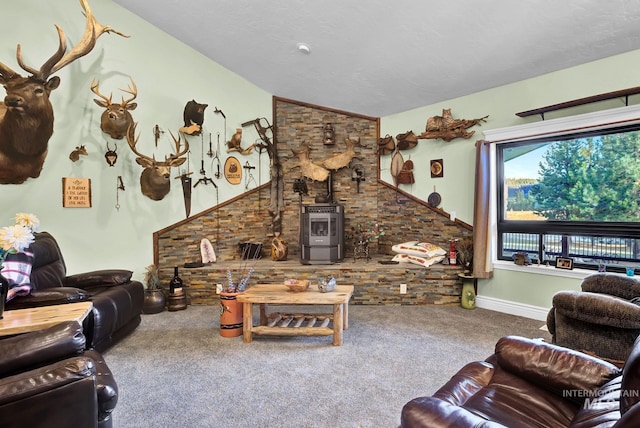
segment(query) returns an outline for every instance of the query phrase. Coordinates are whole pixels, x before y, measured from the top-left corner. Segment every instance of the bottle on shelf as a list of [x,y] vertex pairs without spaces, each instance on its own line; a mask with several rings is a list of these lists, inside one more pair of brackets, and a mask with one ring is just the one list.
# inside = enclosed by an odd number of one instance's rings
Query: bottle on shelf
[[170,288],[170,294],[175,294],[182,293],[183,283],[182,279],[179,277],[178,266],[174,266],[174,275],[169,284]]

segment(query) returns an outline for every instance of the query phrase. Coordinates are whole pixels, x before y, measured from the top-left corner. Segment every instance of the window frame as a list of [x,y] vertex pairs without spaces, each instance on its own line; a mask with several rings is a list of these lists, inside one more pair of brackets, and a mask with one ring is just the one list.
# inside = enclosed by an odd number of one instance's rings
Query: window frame
[[[516,126],[485,131],[485,138],[491,144],[491,238],[492,262],[497,265],[506,264],[513,264],[512,260],[500,256],[502,245],[502,233],[525,233],[538,234],[540,240],[544,240],[544,235],[567,233],[573,235],[601,235],[640,239],[640,222],[636,223],[631,229],[628,222],[614,222],[602,223],[584,222],[546,221],[527,221],[505,220],[500,208],[504,206],[504,194],[499,189],[498,178],[503,178],[503,164],[498,155],[498,147],[502,144],[535,141],[552,140],[563,137],[610,130],[614,128],[640,127],[640,105],[635,105],[613,109],[532,123]],[[596,270],[596,265],[577,265],[575,267]]]

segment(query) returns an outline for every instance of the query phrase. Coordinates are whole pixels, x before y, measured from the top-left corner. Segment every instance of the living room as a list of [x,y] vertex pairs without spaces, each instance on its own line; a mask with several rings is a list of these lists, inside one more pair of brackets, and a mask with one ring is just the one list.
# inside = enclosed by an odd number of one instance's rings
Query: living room
[[[41,229],[53,234],[64,252],[68,275],[105,268],[128,269],[142,282],[146,267],[157,259],[153,235],[185,220],[185,200],[178,177],[180,169],[191,171],[194,184],[203,175],[198,172],[204,164],[208,178],[216,173],[214,159],[205,155],[208,149],[221,150],[222,163],[230,154],[225,149],[234,132],[241,127],[243,149],[260,138],[254,128],[242,125],[257,118],[266,118],[274,125],[274,99],[284,94],[269,93],[213,61],[114,2],[105,0],[90,2],[98,21],[132,37],[126,38],[111,33],[101,36],[93,52],[58,72],[62,83],[50,94],[55,113],[55,128],[40,177],[0,187],[6,208],[0,214],[0,225],[10,225],[16,212],[34,213],[41,221]],[[476,132],[471,139],[460,138],[449,141],[420,139],[416,147],[403,154],[415,164],[415,184],[400,186],[399,198],[426,200],[435,190],[443,198],[438,208],[445,219],[455,217],[460,223],[473,225],[476,151],[475,142],[495,130],[540,122],[538,115],[520,119],[515,113],[562,102],[638,86],[635,71],[640,63],[640,50],[633,50],[568,68],[406,110],[377,116],[362,111],[348,112],[377,121],[376,135],[397,135],[408,130],[421,134],[428,118],[441,115],[448,108],[456,118],[478,118],[488,116],[486,123],[470,129]],[[158,159],[171,153],[173,135],[183,126],[183,108],[189,99],[208,104],[201,136],[189,136],[191,151],[187,163],[171,172],[171,190],[162,200],[152,200],[143,195],[138,181],[142,170],[125,140],[114,140],[99,130],[101,110],[95,105],[91,85],[93,80],[100,80],[100,91],[119,99],[133,79],[137,88],[137,109],[131,112],[137,124],[138,150]],[[494,261],[492,277],[477,280],[477,308],[528,318],[543,326],[555,292],[580,289],[581,280],[592,271],[565,270]],[[3,7],[3,37],[0,41],[0,61],[15,69],[16,44],[21,44],[25,61],[35,66],[53,54],[58,43],[54,23],[64,30],[73,46],[81,37],[84,21],[76,1],[42,3],[28,0]],[[269,157],[256,150],[245,155],[235,154],[241,165],[251,165],[253,182],[231,184],[224,177],[192,189],[190,200],[191,217],[266,185],[270,179]],[[62,182],[66,178],[90,178],[90,207],[65,207]],[[619,98],[546,114],[545,121],[625,106]],[[367,170],[363,187],[379,179],[392,187],[393,179],[389,170],[390,154],[373,161],[379,167]],[[430,160],[441,159],[445,169],[442,177],[432,177],[429,170]],[[355,181],[349,188],[338,188],[341,197],[358,198]],[[83,144],[88,153],[75,162],[69,159],[69,153]],[[117,161],[112,168],[105,161],[105,151],[116,151]],[[319,105],[333,115],[345,112],[341,107],[330,105]],[[215,215],[213,225],[206,237],[217,245]],[[288,199],[297,203],[297,196],[290,186],[284,189]],[[419,230],[415,239],[429,239],[429,231]],[[288,218],[283,222],[297,226],[298,218]],[[163,130],[159,137],[154,136],[155,125]],[[632,95],[627,102],[632,106],[638,101]],[[466,68],[463,57],[455,67]],[[295,243],[290,234],[282,237]],[[412,298],[410,285],[406,298]],[[162,267],[166,273],[173,265]]]

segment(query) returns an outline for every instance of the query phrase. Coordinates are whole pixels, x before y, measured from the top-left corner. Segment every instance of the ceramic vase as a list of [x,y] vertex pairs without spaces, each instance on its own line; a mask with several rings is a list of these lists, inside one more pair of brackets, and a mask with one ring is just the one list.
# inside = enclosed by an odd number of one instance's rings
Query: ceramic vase
[[238,302],[236,298],[241,293],[237,292],[223,292],[220,293],[220,335],[224,337],[237,337],[243,335],[243,308],[242,303]]

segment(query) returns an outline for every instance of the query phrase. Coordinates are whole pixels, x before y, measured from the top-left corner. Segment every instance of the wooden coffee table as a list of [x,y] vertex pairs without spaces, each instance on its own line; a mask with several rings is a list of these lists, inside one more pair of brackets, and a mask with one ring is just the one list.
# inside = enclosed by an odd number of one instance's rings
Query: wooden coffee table
[[44,329],[65,321],[77,321],[81,324],[92,309],[92,303],[88,301],[82,302],[38,307],[25,309],[5,310],[3,314],[3,318],[0,322],[0,336],[20,334]]
[[[256,284],[237,296],[237,301],[243,303],[243,339],[246,344],[252,342],[252,334],[266,335],[289,336],[301,335],[306,336],[320,336],[333,335],[333,345],[340,346],[343,341],[343,330],[348,329],[348,303],[353,293],[354,286],[338,285],[332,292],[322,293],[311,287],[305,292],[292,292],[283,284]],[[267,314],[268,304],[289,305],[333,305],[333,310],[331,314],[307,314],[303,313],[287,314]],[[253,326],[253,304],[260,304],[260,325]],[[333,321],[333,327],[328,326]]]

